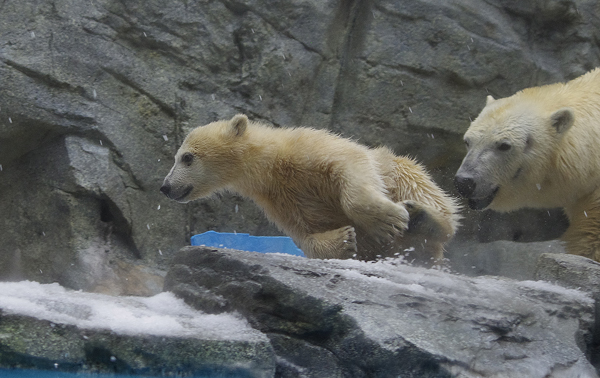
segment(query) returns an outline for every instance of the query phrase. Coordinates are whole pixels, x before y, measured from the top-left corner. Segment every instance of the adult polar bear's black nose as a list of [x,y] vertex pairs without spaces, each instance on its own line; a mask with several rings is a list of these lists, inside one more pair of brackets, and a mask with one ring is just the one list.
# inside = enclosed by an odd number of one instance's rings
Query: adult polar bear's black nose
[[472,177],[460,175],[456,175],[454,182],[457,189],[460,195],[466,198],[470,198],[474,192],[476,187],[476,183]]
[[170,198],[171,187],[170,183],[166,182],[161,186],[160,191],[168,197]]

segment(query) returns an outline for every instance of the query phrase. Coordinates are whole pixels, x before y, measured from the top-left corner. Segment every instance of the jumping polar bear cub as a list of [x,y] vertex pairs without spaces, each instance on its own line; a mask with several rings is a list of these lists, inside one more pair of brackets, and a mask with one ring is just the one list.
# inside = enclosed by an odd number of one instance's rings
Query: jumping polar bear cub
[[455,184],[461,195],[469,199],[469,206],[474,209],[490,209],[500,211],[509,211],[521,208],[563,208],[570,221],[570,226],[562,237],[566,244],[568,252],[600,261],[600,69],[598,68],[569,82],[525,89],[510,97],[496,100],[489,96],[485,107],[472,123],[463,137],[468,151],[455,177]]
[[236,115],[230,120],[214,122],[191,131],[175,156],[175,164],[165,179],[161,191],[170,198],[180,202],[186,202],[225,190],[238,193],[253,200],[273,223],[293,239],[309,258],[355,258],[373,260],[380,256],[411,253],[410,258],[426,263],[443,258],[443,246],[455,233],[459,220],[457,203],[435,184],[423,167],[411,159],[396,156],[387,148],[371,149],[325,131],[308,128],[276,128],[248,120],[245,115]]

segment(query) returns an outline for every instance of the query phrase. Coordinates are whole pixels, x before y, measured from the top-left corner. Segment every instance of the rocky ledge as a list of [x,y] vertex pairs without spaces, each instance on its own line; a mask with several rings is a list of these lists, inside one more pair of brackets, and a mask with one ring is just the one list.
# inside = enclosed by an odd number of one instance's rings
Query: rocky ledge
[[594,315],[593,300],[588,294],[539,281],[519,281],[490,277],[471,278],[436,270],[411,267],[391,260],[374,263],[333,260],[313,260],[289,256],[195,247],[187,247],[177,255],[166,278],[165,289],[173,292],[195,308],[211,313],[236,311],[244,315],[252,326],[268,336],[277,357],[277,377],[558,377],[572,376],[593,377],[597,374],[586,358],[590,353]]
[[494,277],[467,277],[440,270],[411,267],[395,259],[369,263],[350,260],[313,260],[282,254],[266,254],[200,247],[186,247],[177,254],[166,277],[165,292],[153,297],[115,297],[66,290],[56,284],[46,285],[30,282],[0,283],[0,367],[18,367],[73,371],[86,371],[152,375],[198,375],[216,377],[512,377],[598,377],[593,364],[597,340],[594,336],[595,297],[585,290],[597,291],[600,265],[575,256],[545,254],[541,256],[537,274],[542,279],[573,285],[569,280],[581,274],[582,290],[560,286],[544,281],[519,281]]

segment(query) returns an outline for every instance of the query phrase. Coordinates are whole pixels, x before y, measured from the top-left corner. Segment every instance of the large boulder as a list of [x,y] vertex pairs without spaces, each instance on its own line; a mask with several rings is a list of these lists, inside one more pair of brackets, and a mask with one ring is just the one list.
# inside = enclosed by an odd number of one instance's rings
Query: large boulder
[[348,260],[314,260],[279,254],[266,254],[199,247],[186,247],[176,256],[166,278],[165,289],[173,292],[196,308],[209,313],[237,311],[245,316],[252,326],[268,335],[277,357],[277,376],[284,377],[534,377],[595,377],[596,373],[586,358],[591,352],[594,301],[583,292],[536,281],[516,281],[488,277],[470,278],[432,269],[410,267],[393,260],[371,263]]
[[600,263],[595,261],[581,256],[574,255],[546,254],[539,255],[538,263],[535,272],[535,279],[554,283],[569,288],[573,288],[590,294],[595,301],[595,310],[594,349],[591,361],[597,365],[600,365]]

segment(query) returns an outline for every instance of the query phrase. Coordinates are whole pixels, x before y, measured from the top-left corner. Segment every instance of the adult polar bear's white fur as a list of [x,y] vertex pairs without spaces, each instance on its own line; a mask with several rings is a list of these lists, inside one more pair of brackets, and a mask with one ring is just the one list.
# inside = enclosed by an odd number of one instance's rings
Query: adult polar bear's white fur
[[455,177],[455,182],[460,194],[469,199],[469,206],[474,209],[490,209],[503,212],[524,208],[563,208],[570,221],[570,226],[563,236],[568,252],[600,261],[600,69],[598,68],[569,82],[525,89],[510,97],[496,100],[490,97],[481,113],[471,124],[464,137],[468,151]]

